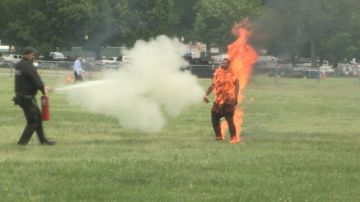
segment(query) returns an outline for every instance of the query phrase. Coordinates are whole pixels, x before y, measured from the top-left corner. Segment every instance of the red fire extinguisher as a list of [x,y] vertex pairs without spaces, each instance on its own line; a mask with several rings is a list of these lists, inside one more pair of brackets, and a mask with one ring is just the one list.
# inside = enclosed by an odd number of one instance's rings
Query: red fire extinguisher
[[47,121],[50,120],[49,102],[49,100],[48,96],[45,95],[41,97],[42,109],[42,119],[43,121]]

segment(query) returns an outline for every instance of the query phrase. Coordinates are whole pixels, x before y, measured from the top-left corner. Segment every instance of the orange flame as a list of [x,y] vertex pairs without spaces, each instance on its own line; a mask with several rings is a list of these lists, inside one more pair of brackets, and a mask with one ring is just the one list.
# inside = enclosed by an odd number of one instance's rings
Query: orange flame
[[[232,33],[238,38],[232,44],[228,45],[228,50],[227,54],[231,62],[230,64],[230,68],[239,82],[239,86],[238,103],[241,103],[244,99],[244,91],[246,87],[249,82],[252,72],[253,66],[256,62],[258,56],[256,51],[252,46],[248,44],[249,37],[251,36],[250,28],[251,26],[247,18],[239,23],[235,23],[232,29]],[[236,108],[235,112],[234,117],[238,139],[240,139],[240,135],[242,127],[244,111],[241,106]],[[228,128],[226,121],[222,121],[221,125],[222,137]]]
[[221,105],[225,103],[232,103],[235,97],[235,89],[234,82],[235,82],[237,78],[235,76],[233,71],[229,68],[225,70],[219,67],[215,72],[213,81],[214,83],[214,94],[216,95],[215,99],[215,103]]
[[73,79],[71,74],[67,74],[65,79],[66,81],[66,83],[72,83],[73,81]]

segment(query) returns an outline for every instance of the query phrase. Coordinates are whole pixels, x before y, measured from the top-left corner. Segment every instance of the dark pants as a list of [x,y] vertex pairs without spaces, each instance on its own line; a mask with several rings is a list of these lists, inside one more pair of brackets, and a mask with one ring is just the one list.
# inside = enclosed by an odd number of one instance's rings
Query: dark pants
[[75,82],[79,81],[83,81],[83,78],[81,74],[77,74],[75,71],[74,74]]
[[27,121],[27,124],[18,142],[18,144],[23,144],[23,145],[27,144],[35,131],[36,131],[39,141],[42,143],[47,141],[45,137],[45,136],[42,123],[41,112],[38,106],[37,105],[35,98],[31,96],[17,96],[15,102],[17,104],[21,107],[24,113],[25,117]]
[[215,102],[211,111],[212,123],[214,130],[215,133],[217,137],[221,137],[222,135],[222,133],[220,124],[220,120],[223,116],[227,122],[229,129],[229,130],[231,137],[236,135],[236,129],[234,121],[234,117],[235,107],[233,104],[227,104],[225,103],[221,105],[217,105]]

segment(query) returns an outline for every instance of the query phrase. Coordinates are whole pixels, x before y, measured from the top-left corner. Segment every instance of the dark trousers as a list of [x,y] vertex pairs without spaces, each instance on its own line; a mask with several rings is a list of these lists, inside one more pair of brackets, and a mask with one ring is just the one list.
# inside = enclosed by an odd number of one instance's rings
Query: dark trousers
[[34,132],[36,131],[38,138],[41,143],[47,141],[44,133],[41,115],[41,112],[38,106],[34,97],[28,96],[30,97],[21,97],[16,99],[18,99],[17,103],[22,109],[24,113],[25,117],[27,121],[27,124],[18,142],[18,144],[27,144],[30,140]]
[[[214,131],[217,137],[221,137],[222,135],[222,133],[220,123],[221,118],[224,117],[227,122],[229,129],[229,130],[231,137],[236,135],[236,129],[234,119],[235,106],[232,104],[228,104],[218,105],[214,103],[213,107],[211,111],[212,123]],[[225,132],[224,130],[223,133]]]
[[75,71],[74,74],[75,82],[79,81],[83,81],[83,78],[81,74],[77,74]]

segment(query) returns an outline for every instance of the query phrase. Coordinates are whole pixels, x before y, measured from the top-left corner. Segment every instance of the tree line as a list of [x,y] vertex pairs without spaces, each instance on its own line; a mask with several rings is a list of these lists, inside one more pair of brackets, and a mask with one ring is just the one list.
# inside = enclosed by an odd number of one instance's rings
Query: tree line
[[35,46],[44,53],[57,49],[64,50],[77,45],[96,52],[105,46],[132,46],[137,39],[146,39],[162,34],[174,37],[184,38],[185,42],[194,41],[200,41],[205,43],[209,46],[215,46],[225,50],[227,44],[233,40],[229,30],[234,22],[238,21],[248,16],[253,23],[253,43],[256,47],[268,50],[268,54],[275,55],[289,54],[294,58],[298,56],[311,57],[315,67],[317,59],[328,59],[335,64],[347,58],[359,57],[360,44],[360,5],[357,0],[204,0],[63,0],[0,0],[0,37],[2,43],[22,47],[30,45]]

